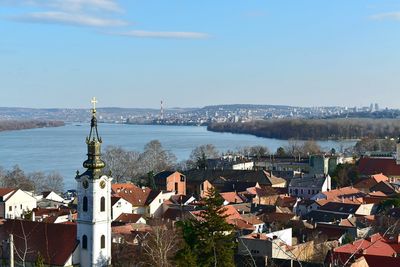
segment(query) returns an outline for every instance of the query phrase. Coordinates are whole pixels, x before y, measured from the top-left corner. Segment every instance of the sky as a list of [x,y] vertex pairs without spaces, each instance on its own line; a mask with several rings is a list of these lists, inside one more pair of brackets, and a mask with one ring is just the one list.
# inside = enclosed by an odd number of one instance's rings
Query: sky
[[336,0],[270,0],[85,0],[0,0],[0,107],[67,108],[89,107],[92,95],[99,100],[98,107],[159,107],[161,99],[167,107],[199,107],[207,105],[240,103],[257,104],[279,104],[299,106],[367,106],[371,103],[378,103],[382,107],[400,108],[400,1]]

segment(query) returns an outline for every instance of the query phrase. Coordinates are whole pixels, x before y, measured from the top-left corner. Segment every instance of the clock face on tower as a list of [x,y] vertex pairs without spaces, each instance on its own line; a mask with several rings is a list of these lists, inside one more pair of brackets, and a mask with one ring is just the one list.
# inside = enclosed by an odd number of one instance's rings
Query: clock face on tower
[[101,181],[99,185],[100,185],[101,189],[104,189],[106,185],[105,181]]
[[89,186],[89,182],[87,180],[83,180],[82,183],[83,188],[87,189]]

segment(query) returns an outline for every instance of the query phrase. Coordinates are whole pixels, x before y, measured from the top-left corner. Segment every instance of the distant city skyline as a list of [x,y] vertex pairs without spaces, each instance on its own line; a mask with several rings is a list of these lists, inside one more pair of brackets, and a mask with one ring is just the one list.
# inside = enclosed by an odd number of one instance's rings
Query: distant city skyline
[[65,108],[88,108],[92,96],[97,96],[100,107],[159,108],[163,99],[165,108],[180,107],[199,107],[222,104],[264,104],[308,107],[315,106],[369,106],[376,103],[382,108],[400,108],[400,54],[398,48],[400,44],[400,1],[291,1],[287,0],[279,1],[176,1],[54,0],[0,0],[0,107]]

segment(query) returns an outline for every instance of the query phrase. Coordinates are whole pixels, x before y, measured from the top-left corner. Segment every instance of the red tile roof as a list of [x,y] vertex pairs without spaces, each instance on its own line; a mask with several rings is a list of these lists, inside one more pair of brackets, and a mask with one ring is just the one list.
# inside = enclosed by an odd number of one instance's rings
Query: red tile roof
[[63,266],[73,253],[78,245],[78,242],[76,238],[77,230],[76,224],[51,224],[42,222],[38,222],[15,220],[8,220],[0,229],[0,240],[7,240],[10,233],[14,234],[14,241],[16,248],[23,249],[25,246],[25,239],[23,238],[23,230],[29,237],[27,240],[30,253],[27,254],[27,262],[34,262],[36,259],[39,252],[44,259],[44,263],[50,265]]
[[[350,187],[345,187],[336,189],[329,191],[322,192],[323,195],[325,195],[327,200],[337,201],[341,201],[342,199],[346,199],[357,200],[357,198],[361,198],[365,196],[366,194],[360,191],[359,189],[352,187],[348,186]],[[362,199],[360,199],[360,200],[362,204]]]
[[358,167],[360,174],[367,175],[373,175],[378,173],[382,173],[387,176],[400,176],[400,165],[397,165],[395,159],[387,158],[374,158],[364,157],[359,160]]
[[235,192],[227,192],[223,193],[220,193],[220,194],[224,200],[230,203],[243,203],[243,199]]
[[9,188],[0,188],[0,197],[3,197],[11,192],[15,191],[17,189]]
[[137,223],[140,218],[142,218],[142,215],[140,214],[133,214],[127,213],[123,213],[116,219],[115,220],[116,222],[129,223]]
[[377,174],[370,176],[378,183],[382,181],[389,181],[389,178],[381,173]]
[[363,256],[367,262],[370,267],[387,266],[400,266],[400,258],[396,256],[400,253],[400,245],[397,239],[390,240],[390,239],[382,236],[382,235],[378,233],[373,235],[366,239],[361,239],[337,248],[333,249],[333,260],[343,264],[348,260],[350,256],[354,253],[356,258]]
[[113,184],[112,186],[112,190],[115,198],[116,197],[121,197],[132,204],[134,206],[145,206],[145,204],[150,194],[151,190],[150,188],[141,188],[133,184],[127,183],[125,184]]

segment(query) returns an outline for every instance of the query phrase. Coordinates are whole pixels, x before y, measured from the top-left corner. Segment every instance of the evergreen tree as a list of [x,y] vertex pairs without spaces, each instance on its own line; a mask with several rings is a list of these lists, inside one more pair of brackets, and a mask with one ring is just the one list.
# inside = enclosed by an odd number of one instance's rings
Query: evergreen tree
[[197,214],[197,220],[191,220],[183,222],[181,224],[185,246],[182,250],[178,252],[176,262],[178,266],[200,266],[204,267],[213,266],[234,266],[234,249],[235,247],[233,227],[224,220],[227,218],[226,210],[223,206],[223,199],[217,191],[213,188],[208,190],[207,197],[203,200],[204,204],[200,211]]
[[44,262],[44,258],[41,255],[39,251],[36,259],[36,260],[34,264],[35,267],[43,267],[45,266]]
[[154,171],[151,171],[147,173],[147,183],[148,187],[152,189],[153,190],[157,190],[157,189],[154,178],[155,174],[154,176]]

